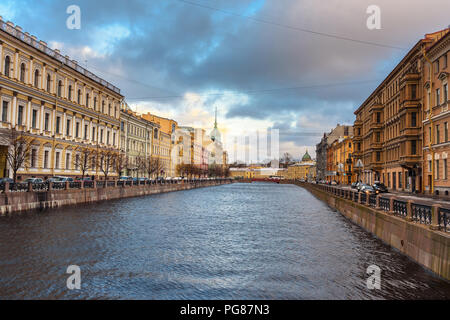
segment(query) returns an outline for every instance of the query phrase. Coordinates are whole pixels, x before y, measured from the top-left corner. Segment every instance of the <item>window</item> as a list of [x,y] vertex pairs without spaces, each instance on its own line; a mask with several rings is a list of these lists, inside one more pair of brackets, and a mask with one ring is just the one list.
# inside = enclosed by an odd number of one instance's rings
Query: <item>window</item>
[[47,150],[45,151],[44,152],[44,169],[48,169],[49,165],[48,167],[49,151]]
[[124,123],[122,120],[121,125],[121,131],[124,132]]
[[32,110],[32,128],[36,129],[37,127],[37,110]]
[[417,125],[417,113],[413,112],[412,114],[411,112],[411,125],[412,127],[416,127]]
[[376,162],[380,162],[381,160],[381,152],[377,151],[376,154]]
[[81,104],[81,91],[79,88],[77,96],[77,103],[80,104]]
[[89,100],[90,98],[88,92],[86,95],[86,107],[89,107]]
[[445,181],[448,177],[447,161],[447,159],[444,159],[443,162],[444,167],[443,170],[443,179],[445,179]]
[[97,97],[94,97],[94,110],[97,110]]
[[66,124],[66,136],[70,136],[70,132],[71,120],[69,119],[67,119]]
[[115,145],[116,137],[116,133],[113,133],[113,145]]
[[6,56],[5,60],[4,71],[4,75],[8,77],[10,76],[10,63],[11,65],[10,57],[8,56]]
[[105,103],[106,102],[102,101],[102,112],[104,115],[105,109],[104,111],[105,107]]
[[93,127],[92,130],[92,140],[95,141],[96,141],[95,131],[95,127]]
[[109,104],[108,107],[108,115],[111,115],[111,104]]
[[381,140],[381,133],[380,132],[376,132],[376,142],[380,142]]
[[158,129],[155,129],[154,132],[154,139],[158,139]]
[[22,63],[20,69],[20,80],[21,82],[25,82],[26,74],[26,70],[25,63]]
[[107,145],[111,144],[110,143],[110,133],[111,132],[107,131],[106,142]]
[[51,93],[51,77],[49,73],[47,76],[47,92],[50,93]]
[[440,88],[436,89],[436,106],[439,106],[440,104]]
[[50,115],[49,113],[45,113],[44,124],[44,130],[47,131],[48,131],[49,127],[49,119]]
[[398,184],[400,190],[402,187],[402,174],[400,171],[398,174]]
[[443,57],[443,63],[444,61],[443,65],[443,69],[446,69],[448,65],[447,55],[446,53]]
[[101,129],[100,132],[100,141],[98,142],[103,143],[103,129]]
[[55,155],[55,169],[59,169],[60,167],[60,152],[56,152]]
[[36,69],[35,71],[34,78],[34,85],[35,87],[39,87],[39,76],[40,78],[39,70]]
[[444,142],[448,142],[448,122],[445,122],[444,125]]
[[436,144],[439,144],[440,142],[440,129],[439,127],[441,126],[437,125],[436,126]]
[[8,112],[9,102],[7,101],[3,101],[2,108],[2,120],[3,122],[7,122],[8,120]]
[[32,168],[36,168],[37,151],[36,149],[32,149],[31,152],[31,166]]
[[431,172],[432,170],[432,162],[430,159],[428,162],[428,171]]
[[444,103],[447,103],[448,101],[448,84],[444,84],[443,89],[444,99]]
[[76,128],[75,137],[78,138],[79,138],[79,129],[80,123],[78,122],[76,122]]
[[70,157],[71,157],[70,153],[67,153],[66,156],[66,170],[70,170]]
[[87,140],[88,140],[88,125],[85,125],[84,132],[84,139]]
[[79,170],[80,164],[80,156],[81,155],[77,154],[75,160],[75,169],[78,170]]
[[432,130],[431,126],[427,129],[430,129],[428,130],[429,132],[429,142],[432,143]]
[[435,160],[435,178],[437,181],[440,177],[439,166],[439,160]]
[[411,84],[411,99],[413,99],[413,100],[417,98],[417,85],[413,84],[412,86]]
[[18,125],[22,125],[23,123],[23,115],[24,107],[20,105],[19,104],[18,111],[18,116],[17,123]]
[[59,98],[60,97],[62,96],[62,83],[61,79],[58,83],[58,88],[57,92]]
[[439,73],[440,69],[440,65],[439,58],[435,63],[435,72],[436,74]]
[[417,151],[417,144],[416,140],[412,140],[411,143],[411,155],[416,155]]
[[71,102],[72,98],[72,87],[73,86],[69,85],[68,90],[68,100],[70,100]]
[[58,116],[56,118],[56,125],[55,130],[57,134],[60,134],[60,126],[61,118],[62,117]]

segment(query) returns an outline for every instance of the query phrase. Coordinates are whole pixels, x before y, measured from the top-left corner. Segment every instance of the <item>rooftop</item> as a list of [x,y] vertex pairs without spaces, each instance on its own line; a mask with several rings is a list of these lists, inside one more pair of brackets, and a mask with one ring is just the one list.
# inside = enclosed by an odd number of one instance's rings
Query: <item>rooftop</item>
[[0,15],[0,30],[5,32],[21,41],[30,46],[55,59],[85,76],[107,88],[119,94],[120,94],[120,89],[101,78],[92,73],[86,69],[78,65],[77,61],[71,60],[69,56],[65,56],[61,55],[59,50],[56,49],[54,50],[48,47],[46,43],[42,40],[38,41],[36,37],[31,35],[27,32],[23,32],[21,27],[15,25],[9,21],[5,23]]

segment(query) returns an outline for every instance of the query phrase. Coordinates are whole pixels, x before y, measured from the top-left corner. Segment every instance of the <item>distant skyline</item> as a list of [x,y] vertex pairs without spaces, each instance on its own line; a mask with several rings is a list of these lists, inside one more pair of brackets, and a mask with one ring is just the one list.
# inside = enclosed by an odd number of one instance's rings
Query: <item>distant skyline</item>
[[[280,129],[280,155],[287,151],[298,159],[307,151],[315,158],[315,147],[322,135],[337,124],[353,124],[353,113],[415,43],[426,34],[445,28],[449,25],[450,0],[433,0],[413,4],[405,0],[390,1],[346,0],[315,1],[224,0],[110,1],[65,1],[1,0],[0,14],[5,21],[9,20],[74,59],[94,73],[120,88],[131,108],[141,113],[150,112],[177,120],[180,125],[212,129],[214,122],[214,111],[217,106],[219,128],[223,134],[242,135],[244,131]],[[66,8],[73,3],[81,7],[82,21],[81,31],[66,29]],[[381,8],[382,30],[368,30],[366,8],[374,3]],[[361,40],[360,42],[345,40],[341,38]],[[373,45],[362,42],[378,43]]]

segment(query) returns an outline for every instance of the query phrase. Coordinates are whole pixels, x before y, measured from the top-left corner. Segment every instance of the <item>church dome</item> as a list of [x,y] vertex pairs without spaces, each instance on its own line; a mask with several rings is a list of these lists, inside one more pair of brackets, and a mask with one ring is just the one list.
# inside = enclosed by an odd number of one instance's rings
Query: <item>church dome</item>
[[312,159],[307,150],[304,156],[303,155],[302,162],[304,162],[311,161]]

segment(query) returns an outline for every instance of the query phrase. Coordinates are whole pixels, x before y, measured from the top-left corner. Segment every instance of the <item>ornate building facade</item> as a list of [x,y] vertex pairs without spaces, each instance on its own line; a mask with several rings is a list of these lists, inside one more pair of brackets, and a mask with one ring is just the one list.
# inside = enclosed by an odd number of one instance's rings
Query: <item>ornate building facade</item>
[[[67,56],[61,55],[59,51],[50,49],[45,42],[38,40],[10,22],[6,23],[0,19],[0,96],[1,102],[0,128],[3,154],[9,149],[8,136],[12,130],[16,130],[33,141],[29,164],[26,168],[21,168],[18,172],[19,180],[29,177],[50,177],[55,175],[80,176],[79,166],[76,161],[82,148],[89,148],[100,158],[103,151],[119,151],[120,105],[123,99],[119,89],[85,69]],[[11,176],[11,171],[7,163],[2,159],[0,176]],[[101,177],[97,162],[93,161],[87,174]]]
[[423,117],[422,108],[424,96],[423,61],[423,50],[433,45],[442,37],[442,32],[428,34],[415,45],[395,68],[362,105],[355,111],[356,119],[354,126],[355,158],[362,160],[363,166],[361,178],[365,183],[372,184],[376,181],[381,181],[392,190],[415,192],[423,192],[423,159],[422,161],[423,137],[422,125]]

